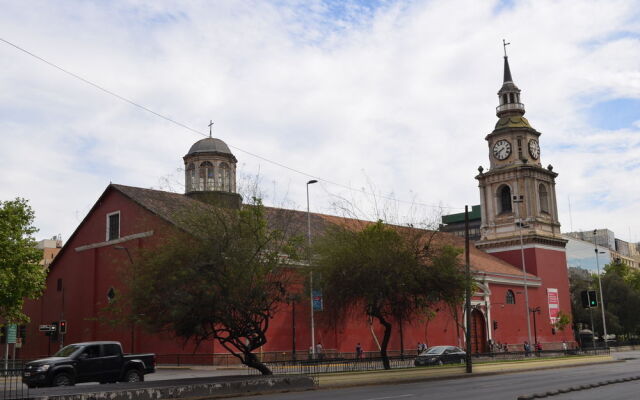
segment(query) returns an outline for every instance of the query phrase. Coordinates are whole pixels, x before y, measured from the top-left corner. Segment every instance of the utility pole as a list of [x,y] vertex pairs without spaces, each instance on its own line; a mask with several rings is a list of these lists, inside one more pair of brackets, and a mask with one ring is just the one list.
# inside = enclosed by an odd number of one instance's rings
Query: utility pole
[[465,268],[467,285],[466,283],[465,305],[466,325],[465,337],[466,349],[466,373],[472,373],[471,346],[471,292],[471,282],[469,244],[469,219],[468,206],[465,204]]

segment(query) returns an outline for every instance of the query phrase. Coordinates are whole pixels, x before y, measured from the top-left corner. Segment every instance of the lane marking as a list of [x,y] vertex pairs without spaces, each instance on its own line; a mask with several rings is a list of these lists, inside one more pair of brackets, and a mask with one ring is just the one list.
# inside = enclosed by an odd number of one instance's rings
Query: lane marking
[[405,397],[415,396],[412,394],[405,394],[403,395],[392,396],[386,397],[382,397],[366,399],[364,400],[380,400],[391,399],[395,399]]

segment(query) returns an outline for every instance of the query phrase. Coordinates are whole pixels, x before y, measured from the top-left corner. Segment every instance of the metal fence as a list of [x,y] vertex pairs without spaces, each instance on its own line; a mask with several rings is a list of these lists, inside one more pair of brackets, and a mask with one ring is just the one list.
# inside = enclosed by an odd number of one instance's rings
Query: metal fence
[[0,400],[19,399],[29,399],[29,388],[22,383],[22,368],[0,369]]
[[[364,357],[360,359],[330,358],[325,358],[314,360],[310,360],[294,361],[294,360],[274,362],[265,362],[265,365],[275,374],[293,374],[297,375],[301,374],[314,375],[326,373],[343,372],[368,371],[379,370],[384,369],[383,362],[381,357]],[[414,360],[415,356],[395,356],[389,358],[390,366],[393,369],[409,368],[414,366]],[[250,368],[249,374],[259,374],[259,371]]]
[[[382,358],[378,357],[364,357],[360,359],[352,358],[325,358],[321,359],[296,361],[292,360],[285,361],[265,362],[266,366],[275,374],[300,374],[315,375],[327,373],[384,370]],[[505,352],[474,354],[472,358],[472,364],[481,364],[495,362],[516,361],[540,358],[547,358],[572,357],[594,355],[610,355],[610,350],[606,348],[583,350],[554,350],[534,352]],[[393,356],[389,358],[391,369],[414,368],[415,354],[407,356]],[[248,374],[260,374],[257,370],[249,369]],[[421,368],[439,368],[435,365]]]

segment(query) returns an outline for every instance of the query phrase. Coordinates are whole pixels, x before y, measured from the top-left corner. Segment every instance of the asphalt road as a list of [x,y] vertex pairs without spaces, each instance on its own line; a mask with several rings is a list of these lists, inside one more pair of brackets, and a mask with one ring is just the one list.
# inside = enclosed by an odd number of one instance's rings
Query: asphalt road
[[[640,351],[633,352],[611,353],[614,357],[625,361],[612,363],[484,376],[477,376],[403,384],[377,385],[338,389],[323,389],[312,391],[245,397],[243,399],[264,400],[278,399],[333,400],[337,399],[354,400],[391,400],[436,399],[449,400],[469,399],[480,400],[506,399],[515,400],[519,396],[561,389],[615,379],[640,375]],[[240,375],[246,376],[246,372],[241,370],[169,369],[161,368],[157,373],[144,376],[147,382],[135,384],[113,384],[116,385],[165,386],[185,380],[194,382],[213,377],[224,380]],[[548,397],[553,400],[577,399],[584,400],[599,399],[625,400],[640,398],[640,380],[609,385],[603,387]],[[31,396],[89,392],[102,389],[108,389],[109,385],[82,384],[72,388],[50,388],[34,389],[30,391]]]
[[[312,391],[259,396],[260,400],[276,399],[281,400],[294,399],[317,400],[390,400],[394,399],[405,400],[423,399],[436,400],[455,400],[466,399],[481,400],[516,399],[520,396],[583,385],[609,380],[640,375],[640,351],[613,354],[617,359],[632,358],[623,362],[515,373],[485,376],[479,376],[414,383],[387,385],[377,385],[340,389],[323,389]],[[566,400],[570,399],[583,400],[626,400],[640,398],[640,381],[624,382],[597,388],[548,397],[552,400]],[[240,398],[256,400],[255,396]]]

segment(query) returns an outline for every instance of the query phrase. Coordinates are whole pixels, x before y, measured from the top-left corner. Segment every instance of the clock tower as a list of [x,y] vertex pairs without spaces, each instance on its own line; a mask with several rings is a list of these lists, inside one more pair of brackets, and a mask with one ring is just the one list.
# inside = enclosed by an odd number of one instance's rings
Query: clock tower
[[476,177],[479,183],[481,203],[481,240],[475,244],[480,248],[484,248],[489,251],[506,246],[519,246],[521,232],[526,241],[543,245],[564,248],[565,240],[561,238],[558,218],[555,188],[555,179],[557,175],[550,164],[547,168],[542,166],[539,139],[541,133],[534,129],[524,116],[525,108],[521,100],[521,91],[513,81],[507,56],[505,54],[503,84],[498,92],[499,104],[496,109],[498,120],[493,131],[485,137],[489,150],[490,167],[488,171],[479,168],[480,173]]
[[[498,93],[499,101],[496,112],[498,119],[494,130],[485,137],[489,150],[490,168],[486,171],[480,166],[477,177],[480,192],[481,214],[480,240],[475,243],[476,247],[522,270],[522,278],[504,277],[504,286],[509,278],[514,285],[523,287],[515,290],[511,299],[496,299],[505,304],[521,304],[524,309],[513,314],[511,319],[528,318],[526,331],[514,323],[510,328],[520,336],[520,342],[536,340],[541,343],[557,343],[564,339],[557,335],[555,324],[563,313],[571,318],[571,308],[565,246],[567,241],[561,237],[554,180],[558,175],[551,166],[543,167],[539,142],[541,133],[532,127],[525,117],[525,107],[521,100],[521,90],[514,84],[505,50],[503,83]],[[500,283],[495,288],[497,294],[500,290]]]

